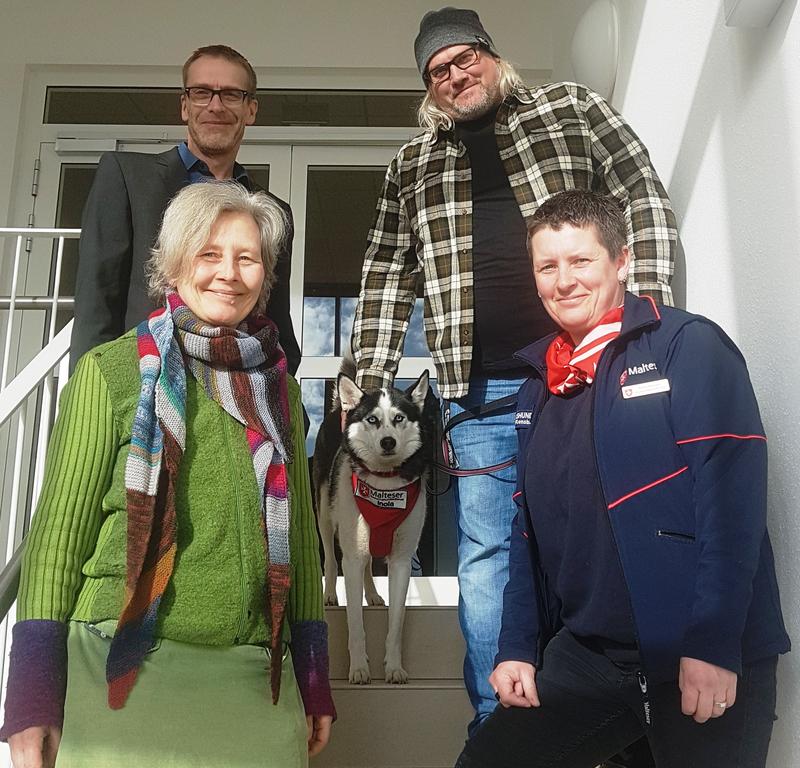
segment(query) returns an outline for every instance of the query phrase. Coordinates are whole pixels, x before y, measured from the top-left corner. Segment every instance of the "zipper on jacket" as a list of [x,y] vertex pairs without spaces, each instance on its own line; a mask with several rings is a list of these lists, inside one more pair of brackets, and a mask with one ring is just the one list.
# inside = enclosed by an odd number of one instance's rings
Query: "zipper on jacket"
[[636,674],[642,697],[642,701],[645,724],[648,726],[652,725],[651,718],[651,709],[648,691],[648,683],[645,675],[640,669]]
[[[595,415],[596,391],[602,376],[607,375],[609,357],[602,353],[594,380],[592,384],[590,414],[592,449],[595,470],[600,492],[621,572],[625,583],[634,634],[640,659],[642,650],[635,613],[631,598],[629,585],[620,553],[616,535],[608,508],[608,503],[598,463],[595,434]],[[647,680],[644,671],[640,669],[636,674],[643,699],[643,710],[646,725],[651,725],[651,715]],[[606,350],[614,348],[620,337],[619,336],[607,345]]]
[[[241,642],[246,630],[247,615],[248,611],[247,586],[245,576],[244,559],[245,555],[242,543],[243,527],[240,496],[238,482],[234,482],[234,500],[236,512],[237,536],[239,551],[239,564],[240,586],[241,593],[240,598],[240,615],[236,633],[233,642],[236,646]],[[236,466],[231,443],[230,425],[226,419],[223,420],[226,445],[231,468],[234,473]]]

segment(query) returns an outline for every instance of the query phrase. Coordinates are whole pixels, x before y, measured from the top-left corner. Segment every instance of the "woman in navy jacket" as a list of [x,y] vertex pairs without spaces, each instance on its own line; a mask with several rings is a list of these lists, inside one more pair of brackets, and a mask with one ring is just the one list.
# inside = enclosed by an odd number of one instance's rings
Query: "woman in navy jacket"
[[645,733],[658,768],[764,767],[774,718],[777,655],[789,651],[766,524],[766,439],[744,360],[732,341],[712,321],[625,292],[629,260],[624,215],[613,200],[572,190],[551,198],[537,211],[528,235],[536,284],[545,308],[563,330],[518,353],[534,370],[519,394],[516,422],[519,438],[517,505],[497,662],[490,679],[501,705],[468,743],[457,767],[550,766],[592,768]]

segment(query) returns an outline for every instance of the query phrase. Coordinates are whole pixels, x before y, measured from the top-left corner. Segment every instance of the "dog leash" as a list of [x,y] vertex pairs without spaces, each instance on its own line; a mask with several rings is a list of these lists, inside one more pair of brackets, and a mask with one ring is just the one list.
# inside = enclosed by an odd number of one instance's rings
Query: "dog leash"
[[452,477],[466,477],[490,474],[512,466],[516,463],[516,457],[485,467],[467,469],[455,468],[451,466],[455,458],[449,441],[448,434],[454,427],[466,421],[486,416],[516,406],[517,400],[517,394],[515,393],[464,411],[448,419],[442,430],[442,457],[445,462],[433,461],[433,468],[449,476],[445,489],[436,493],[428,483],[428,492],[435,496],[441,496],[449,490]]

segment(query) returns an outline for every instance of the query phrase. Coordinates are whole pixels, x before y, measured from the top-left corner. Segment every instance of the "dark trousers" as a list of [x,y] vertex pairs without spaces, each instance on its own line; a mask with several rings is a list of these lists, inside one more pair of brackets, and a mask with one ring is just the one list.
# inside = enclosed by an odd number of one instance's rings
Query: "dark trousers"
[[641,668],[638,663],[614,663],[602,653],[585,646],[564,629],[546,647],[542,669],[535,675],[541,706],[537,708],[498,707],[466,745],[455,768],[593,768],[643,735],[647,736],[657,768],[764,768],[775,715],[777,656],[745,666],[738,680],[736,702],[723,716],[700,724],[681,713],[681,695],[676,681],[648,687],[650,725],[645,723],[645,702],[637,675]]

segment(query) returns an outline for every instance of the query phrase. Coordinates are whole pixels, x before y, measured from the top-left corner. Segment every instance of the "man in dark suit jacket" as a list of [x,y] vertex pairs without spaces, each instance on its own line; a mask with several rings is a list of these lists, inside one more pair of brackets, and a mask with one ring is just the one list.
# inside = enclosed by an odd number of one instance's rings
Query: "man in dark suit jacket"
[[[246,125],[253,125],[257,109],[255,72],[243,56],[228,46],[214,45],[197,49],[184,65],[181,115],[188,128],[187,141],[161,154],[114,152],[102,156],[83,214],[75,297],[75,322],[72,336],[71,368],[86,351],[99,344],[117,337],[147,317],[155,306],[148,296],[144,268],[159,230],[164,209],[175,194],[186,185],[208,179],[235,179],[253,191],[259,190],[236,160]],[[277,325],[290,372],[296,372],[301,354],[289,313],[289,284],[293,230],[289,205],[270,194],[288,214],[290,223],[287,239],[277,259],[276,278],[266,311]]]

